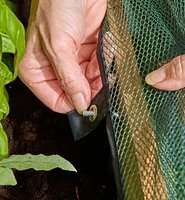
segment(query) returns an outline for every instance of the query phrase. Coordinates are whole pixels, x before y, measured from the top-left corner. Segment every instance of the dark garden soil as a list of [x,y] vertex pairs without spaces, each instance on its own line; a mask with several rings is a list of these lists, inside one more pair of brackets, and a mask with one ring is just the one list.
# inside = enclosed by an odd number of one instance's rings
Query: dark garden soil
[[83,200],[116,200],[115,188],[109,161],[109,147],[105,127],[105,122],[102,122],[98,128],[87,137],[77,142],[74,142],[66,116],[51,111],[47,108],[46,108],[18,79],[7,87],[10,97],[10,105],[11,111],[7,119],[3,122],[4,128],[9,137],[11,154],[23,154],[27,153],[38,154],[42,153],[47,155],[58,154],[70,161],[76,168],[78,172],[77,173],[64,171],[57,169],[48,172],[31,170],[21,171],[15,171],[15,175],[18,183],[16,186],[0,187],[0,200]]

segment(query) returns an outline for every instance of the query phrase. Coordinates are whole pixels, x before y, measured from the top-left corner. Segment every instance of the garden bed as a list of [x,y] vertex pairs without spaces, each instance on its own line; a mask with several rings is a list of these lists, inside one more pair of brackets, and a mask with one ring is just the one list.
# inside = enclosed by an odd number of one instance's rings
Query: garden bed
[[27,153],[38,154],[42,153],[47,155],[58,154],[69,160],[74,165],[78,172],[77,173],[64,171],[57,169],[47,172],[37,172],[33,170],[19,171],[15,171],[15,175],[18,183],[16,186],[12,186],[0,187],[0,200],[60,200],[112,200],[116,199],[115,189],[109,157],[109,147],[105,127],[105,122],[102,122],[98,128],[87,137],[77,142],[74,142],[70,129],[66,115],[55,113],[46,108],[22,83],[19,79],[7,86],[10,97],[10,113],[7,119],[3,123],[4,128],[9,137],[10,154],[23,154]]

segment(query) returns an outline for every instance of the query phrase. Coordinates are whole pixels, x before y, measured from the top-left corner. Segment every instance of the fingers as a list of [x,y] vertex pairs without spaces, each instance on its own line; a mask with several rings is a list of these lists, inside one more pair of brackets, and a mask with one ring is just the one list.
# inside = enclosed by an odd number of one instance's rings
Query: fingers
[[91,93],[89,84],[80,65],[79,66],[78,59],[76,53],[76,47],[73,38],[72,38],[66,34],[61,34],[63,38],[59,41],[55,40],[57,41],[54,42],[55,46],[52,46],[52,44],[48,44],[48,47],[46,43],[45,44],[45,51],[54,69],[56,75],[58,79],[59,83],[63,90],[65,90],[67,96],[69,100],[76,110],[80,113],[87,109],[90,103],[91,99]]
[[[95,65],[91,61],[94,57],[92,54],[96,48],[97,44],[97,36],[106,8],[106,1],[87,1],[91,3],[86,4],[85,1],[65,0],[55,0],[51,1],[39,0],[32,0],[37,3],[37,7],[32,3],[32,13],[29,21],[29,25],[27,33],[27,41],[25,54],[19,68],[19,74],[24,83],[28,86],[37,97],[50,108],[55,111],[64,113],[68,112],[74,108],[80,113],[88,108],[91,100],[101,86],[100,79],[92,69]],[[83,63],[87,63],[88,68],[84,67]],[[95,74],[95,78],[92,77],[93,73]]]
[[20,78],[29,89],[48,107],[52,110],[59,113],[67,113],[75,108],[72,105],[69,101],[64,91],[59,84],[55,73],[49,61],[45,55],[41,52],[36,55],[30,56],[30,54],[25,54],[19,66],[19,76]]
[[[58,1],[58,2],[63,11],[57,9],[51,14],[48,20],[46,15],[43,19],[43,21],[47,19],[48,23],[44,23],[44,25],[39,25],[39,34],[44,51],[46,54],[53,67],[62,89],[64,89],[69,100],[76,110],[80,113],[88,108],[89,105],[92,98],[91,88],[84,71],[81,65],[84,61],[90,62],[92,53],[97,45],[97,36],[103,16],[105,12],[105,6],[101,5],[101,9],[104,9],[100,16],[95,8],[100,4],[99,1],[93,1],[92,5],[87,5],[87,11],[85,4],[79,1],[75,4],[72,0],[68,1]],[[51,6],[55,5],[52,0]]]
[[160,68],[147,75],[145,79],[148,84],[158,89],[170,91],[178,90],[184,88],[185,86],[185,55],[182,55],[175,58],[170,62],[166,64]]
[[[66,61],[62,62],[59,58],[57,64],[58,69],[55,73],[50,61],[42,49],[38,47],[37,49],[34,48],[33,37],[29,39],[33,42],[27,41],[27,49],[25,54],[19,66],[19,76],[21,79],[31,90],[43,103],[51,109],[56,112],[62,113],[66,113],[76,108],[78,111],[80,113],[88,108],[88,103],[83,99],[85,95],[90,97],[86,100],[90,102],[91,94],[86,88],[85,83],[89,88],[89,84],[84,75],[80,67],[77,62],[71,62],[71,59],[64,55]],[[80,94],[82,89],[85,94],[83,96]],[[57,77],[57,73],[60,73],[60,76]],[[65,66],[64,70],[61,66]],[[38,42],[35,43],[38,44]]]
[[19,66],[19,77],[30,90],[48,107],[52,110],[56,112],[63,113],[67,113],[75,108],[69,101],[67,97],[65,92],[60,85],[53,68],[42,47],[37,29],[35,23],[32,23],[27,34],[26,50],[23,58]]

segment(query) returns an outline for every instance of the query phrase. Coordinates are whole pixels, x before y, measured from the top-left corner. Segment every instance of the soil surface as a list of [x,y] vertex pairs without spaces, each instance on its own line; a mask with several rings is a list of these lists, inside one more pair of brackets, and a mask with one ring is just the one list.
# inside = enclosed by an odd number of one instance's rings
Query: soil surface
[[69,160],[74,165],[78,172],[71,172],[55,169],[48,172],[31,170],[21,171],[15,171],[15,175],[18,183],[16,186],[12,186],[0,187],[0,200],[116,200],[115,187],[112,174],[111,166],[109,158],[109,146],[105,128],[105,122],[103,121],[98,128],[85,138],[77,142],[74,142],[70,129],[66,115],[55,113],[50,110],[41,103],[22,83],[19,79],[7,86],[10,97],[10,107],[11,111],[7,119],[3,121],[4,128],[9,137],[10,154],[23,154],[27,153],[38,154],[42,153],[47,155],[58,154]]

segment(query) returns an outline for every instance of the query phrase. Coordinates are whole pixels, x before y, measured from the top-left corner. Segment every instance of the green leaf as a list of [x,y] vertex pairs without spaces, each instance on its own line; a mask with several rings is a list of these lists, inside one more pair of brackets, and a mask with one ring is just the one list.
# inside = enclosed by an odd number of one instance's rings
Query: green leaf
[[0,62],[2,59],[2,38],[0,34]]
[[6,87],[4,87],[4,95],[7,100],[7,103],[9,101],[9,97],[8,93],[6,89]]
[[25,170],[33,168],[33,169],[38,170],[42,170],[46,171],[51,170],[55,168],[60,168],[64,170],[75,171],[77,171],[76,170],[70,162],[63,158],[58,155],[45,156],[45,155],[40,154],[38,155],[27,154],[23,155],[13,155],[0,161],[0,167],[12,168],[12,169],[14,168],[18,170]]
[[[8,94],[5,87],[4,86],[3,80],[2,80],[0,76],[0,120],[4,119],[9,113],[9,109],[8,98]],[[1,141],[0,143],[1,145]]]
[[13,186],[17,184],[17,182],[15,178],[12,170],[8,168],[0,167],[0,184],[1,186],[5,185],[9,185]]
[[8,0],[4,0],[6,5],[14,12],[16,11],[16,7],[14,3]]
[[14,58],[14,71],[13,78],[14,80],[17,76],[18,70],[18,65],[21,60],[24,53],[25,47],[25,33],[24,28],[22,24],[17,18],[11,10],[5,5],[0,5],[0,29],[7,35],[8,35],[14,45],[16,49],[16,54]]
[[7,92],[5,93],[6,90],[4,86],[3,100],[1,105],[0,106],[0,113],[4,114],[2,115],[2,119],[0,117],[0,121],[1,120],[6,118],[9,113],[9,107],[7,95]]
[[8,139],[6,134],[3,129],[1,122],[0,124],[0,160],[1,160],[8,157]]
[[11,53],[15,54],[16,52],[15,46],[14,45],[9,36],[2,32],[0,32],[0,34],[2,38],[2,52],[5,53]]
[[4,86],[5,85],[11,82],[12,80],[12,74],[8,67],[2,62],[0,62],[0,79],[4,80],[3,81]]
[[0,0],[0,4],[5,4],[5,1],[4,0]]
[[[3,104],[3,94],[4,86],[2,78],[0,76],[0,107],[1,109],[1,105]],[[0,121],[2,119],[0,116]],[[1,113],[0,112],[0,114],[1,114]]]

